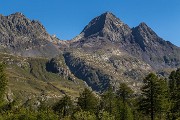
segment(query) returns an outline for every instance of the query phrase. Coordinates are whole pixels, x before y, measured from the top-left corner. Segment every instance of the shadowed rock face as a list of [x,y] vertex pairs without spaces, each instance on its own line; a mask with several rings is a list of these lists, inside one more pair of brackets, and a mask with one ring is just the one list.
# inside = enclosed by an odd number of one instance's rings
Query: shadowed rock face
[[78,78],[84,80],[92,89],[101,92],[99,91],[103,91],[106,90],[109,85],[110,79],[111,81],[111,76],[106,74],[101,70],[97,68],[94,68],[94,67],[87,64],[86,61],[81,60],[80,58],[76,58],[76,56],[74,56],[70,53],[65,53],[64,56],[66,64],[74,75]]
[[114,15],[111,13],[107,12],[93,19],[84,29],[80,34],[80,35],[71,41],[71,47],[78,48],[76,47],[81,48],[87,51],[92,51],[94,52],[100,49],[105,49],[103,50],[114,48],[118,49],[126,53],[139,59],[144,61],[149,64],[155,69],[163,68],[168,67],[176,67],[180,65],[180,55],[176,53],[180,52],[180,48],[172,44],[168,41],[166,41],[161,38],[149,27],[144,23],[142,23],[138,26],[134,28],[131,29],[128,25],[125,24],[119,19]]
[[[180,48],[174,45],[168,41],[166,41],[161,38],[149,27],[144,23],[140,23],[136,28],[131,28],[111,13],[107,12],[93,19],[83,30],[77,37],[70,41],[70,52],[69,57],[65,56],[65,60],[71,71],[73,71],[74,75],[81,79],[85,81],[95,90],[99,91],[103,90],[100,86],[106,87],[110,84],[115,87],[117,87],[119,83],[124,82],[128,84],[133,90],[137,91],[140,87],[143,77],[150,72],[154,71],[154,72],[163,70],[176,68],[180,66]],[[99,77],[97,73],[101,73],[103,77],[106,76],[106,79]]]
[[50,42],[52,39],[52,37],[47,33],[45,29],[41,24],[40,22],[33,20],[32,21],[28,19],[21,13],[16,13],[8,16],[0,16],[0,45],[1,51],[5,50],[4,51],[23,56],[34,57],[51,57],[56,56],[59,52],[59,51],[55,45]]
[[112,13],[107,12],[95,18],[86,26],[82,32],[82,35],[83,33],[85,38],[92,37],[97,37],[97,36],[101,37],[105,37],[109,39],[111,41],[115,41],[124,40],[126,36],[128,36],[130,32],[131,34],[131,29],[112,14]]
[[[161,38],[149,27],[144,22],[134,28],[131,28],[110,12],[107,12],[93,19],[82,31],[79,35],[72,40],[68,41],[62,41],[54,36],[50,36],[40,22],[28,19],[21,13],[17,13],[7,16],[0,15],[0,52],[8,53],[28,57],[46,57],[53,58],[48,61],[45,67],[48,72],[57,74],[65,79],[67,79],[77,83],[76,78],[81,79],[87,83],[93,90],[100,91],[104,91],[110,84],[117,89],[120,82],[125,82],[138,93],[143,76],[152,71],[156,72],[157,70],[161,72],[161,69],[180,67],[180,48],[167,41],[166,41]],[[60,54],[61,58],[58,58]]]
[[173,67],[178,67],[180,64],[180,55],[177,53],[180,52],[180,48],[174,45],[168,41],[166,41],[161,38],[150,28],[144,23],[141,23],[140,25],[132,29],[133,32],[132,33],[134,37],[136,43],[137,43],[141,50],[141,58],[148,63],[153,67],[156,69],[160,68]]
[[131,30],[128,25],[127,25],[120,21],[121,20],[117,18],[111,13],[107,12],[93,19],[84,29],[80,34],[81,35],[77,36],[74,40],[71,41],[73,42],[72,46],[77,46],[86,47],[88,46],[93,47],[97,47],[100,45],[108,45],[112,43],[118,43],[130,41],[128,40],[131,39],[132,35],[131,34]]

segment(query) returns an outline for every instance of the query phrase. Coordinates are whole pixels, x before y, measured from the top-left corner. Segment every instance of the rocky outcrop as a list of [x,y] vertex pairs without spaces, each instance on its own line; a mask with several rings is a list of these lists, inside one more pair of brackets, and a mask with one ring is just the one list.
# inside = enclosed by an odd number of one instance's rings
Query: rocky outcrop
[[87,65],[85,61],[81,60],[81,59],[74,56],[70,53],[65,53],[64,56],[66,64],[74,75],[78,78],[84,80],[88,85],[89,86],[94,90],[99,92],[102,91],[106,90],[109,85],[109,84],[111,80],[111,76],[110,76],[106,74],[101,70],[96,68],[92,68],[94,67],[92,66]]
[[76,38],[71,41],[71,47],[74,48],[81,48],[89,52],[95,52],[98,50],[102,49],[107,51],[108,54],[109,50],[109,49],[114,48],[118,49],[123,52],[128,54],[141,60],[144,61],[156,70],[159,69],[167,68],[172,68],[180,66],[180,55],[177,53],[180,52],[180,48],[174,45],[168,41],[166,41],[161,38],[149,27],[144,23],[142,23],[136,27],[131,29],[128,25],[125,24],[119,19],[114,15],[111,13],[107,12],[93,19]]
[[178,67],[180,64],[180,56],[178,53],[180,50],[180,48],[174,45],[168,41],[166,41],[161,38],[149,27],[144,23],[141,23],[140,25],[132,29],[133,32],[132,32],[135,41],[138,45],[137,47],[141,48],[141,56],[138,57],[141,58],[146,62],[151,65],[154,69],[165,68],[170,67],[168,68]]
[[44,27],[39,21],[31,20],[27,19],[22,13],[16,13],[8,16],[0,16],[0,46],[1,50],[3,50],[12,54],[21,55],[19,56],[36,57],[52,57],[56,56],[59,52],[59,50],[57,46],[56,46],[51,42],[53,38],[47,33]]
[[61,67],[63,66],[58,64],[59,61],[57,59],[53,58],[51,60],[46,63],[46,69],[49,73],[50,72],[61,75],[61,76],[65,77],[69,78],[68,77],[70,73],[70,72],[67,68]]
[[[105,91],[110,84],[117,89],[120,82],[126,82],[134,91],[138,92],[143,79],[146,74],[153,71],[163,74],[162,69],[172,69],[180,66],[180,48],[167,41],[166,41],[161,38],[149,27],[144,23],[142,23],[136,27],[131,28],[110,12],[107,12],[95,18],[84,28],[80,34],[70,41],[63,41],[58,39],[55,35],[51,36],[47,33],[43,25],[37,21],[28,19],[21,13],[17,13],[6,16],[0,15],[0,52],[8,53],[26,57],[47,57],[49,59],[36,61],[30,60],[29,64],[23,65],[23,63],[19,63],[17,64],[20,68],[23,66],[30,69],[30,74],[37,79],[41,79],[45,81],[48,79],[52,79],[50,75],[54,76],[59,83],[59,77],[64,83],[64,80],[69,80],[73,83],[70,85],[79,85],[79,79],[83,80],[89,86],[94,90],[99,91]],[[9,64],[15,64],[9,57],[6,61]],[[40,72],[36,72],[40,69]],[[52,84],[50,86],[54,88]]]

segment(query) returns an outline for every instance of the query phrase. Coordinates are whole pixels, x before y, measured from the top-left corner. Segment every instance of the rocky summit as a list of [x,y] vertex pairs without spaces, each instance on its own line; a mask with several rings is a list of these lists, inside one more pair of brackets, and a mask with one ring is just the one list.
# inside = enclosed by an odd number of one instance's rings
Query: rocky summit
[[84,29],[80,34],[71,41],[71,45],[72,47],[76,47],[84,49],[90,49],[90,51],[96,50],[99,49],[107,49],[107,53],[109,51],[108,50],[113,48],[122,51],[122,52],[132,56],[149,64],[153,69],[157,69],[167,67],[175,67],[179,66],[180,60],[180,56],[178,53],[179,50],[180,52],[180,48],[174,45],[168,41],[166,41],[161,38],[149,27],[144,22],[140,23],[137,27],[131,28],[114,15],[111,13],[107,12],[93,19]]
[[[77,37],[70,41],[70,48],[73,49],[70,53],[74,58],[73,60],[78,58],[78,62],[83,61],[84,67],[82,67],[82,63],[79,69],[83,71],[88,71],[93,68],[96,69],[96,72],[91,72],[91,77],[85,77],[86,74],[81,75],[83,72],[79,73],[82,78],[83,75],[85,81],[88,83],[91,83],[95,81],[94,85],[102,86],[101,82],[104,86],[104,82],[112,84],[115,86],[118,86],[118,83],[124,81],[130,85],[135,89],[140,84],[144,75],[151,71],[158,72],[163,70],[167,71],[171,69],[179,67],[180,63],[180,56],[178,53],[180,52],[180,48],[174,45],[168,41],[166,41],[161,38],[144,22],[140,23],[137,27],[131,28],[110,12],[107,12],[93,19],[83,30]],[[104,80],[100,77],[95,77],[100,69],[104,76],[109,76],[108,80]],[[74,65],[76,62],[73,62]],[[86,68],[89,66],[89,69]],[[95,80],[91,79],[94,78]],[[75,72],[77,68],[76,67]]]
[[0,46],[1,44],[0,51],[1,51],[17,55],[21,56],[32,57],[54,57],[59,53],[59,49],[51,42],[53,38],[47,33],[44,27],[39,21],[31,20],[27,19],[22,13],[16,13],[8,16],[4,16],[0,15]]
[[141,86],[144,76],[151,72],[155,72],[162,76],[166,76],[174,69],[180,66],[180,48],[167,41],[164,40],[155,33],[146,23],[142,22],[136,27],[131,28],[110,12],[106,12],[90,21],[88,25],[83,29],[81,33],[71,40],[60,40],[54,36],[49,35],[42,24],[38,21],[34,20],[30,20],[21,13],[17,13],[6,16],[0,15],[0,48],[1,62],[5,62],[7,64],[6,73],[7,73],[9,82],[7,94],[7,98],[12,97],[8,95],[20,96],[24,101],[28,100],[27,95],[31,98],[57,98],[65,93],[75,97],[78,96],[78,92],[85,87],[89,87],[98,92],[103,92],[111,85],[114,89],[118,88],[120,83],[126,83],[137,93],[139,93],[139,86]]

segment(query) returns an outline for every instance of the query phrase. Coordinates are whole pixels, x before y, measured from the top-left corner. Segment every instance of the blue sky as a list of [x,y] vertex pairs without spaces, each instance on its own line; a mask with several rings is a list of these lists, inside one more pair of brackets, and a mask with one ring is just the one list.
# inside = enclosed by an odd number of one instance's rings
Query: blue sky
[[26,16],[31,19],[39,20],[45,27],[47,31],[51,34],[55,34],[61,39],[70,39],[74,37],[79,34],[88,22],[95,17],[107,11],[109,11],[113,13],[125,23],[132,27],[137,26],[140,22],[144,22],[154,30],[158,35],[166,40],[170,41],[180,47],[180,0],[0,0],[0,14],[7,15],[17,12],[22,12]]

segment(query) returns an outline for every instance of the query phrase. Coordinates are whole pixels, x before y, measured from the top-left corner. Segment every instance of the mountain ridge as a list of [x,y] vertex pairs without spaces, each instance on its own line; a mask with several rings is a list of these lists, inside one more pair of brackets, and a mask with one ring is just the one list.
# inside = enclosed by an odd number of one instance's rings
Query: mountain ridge
[[[164,40],[157,35],[146,23],[142,22],[138,26],[131,28],[110,12],[106,12],[101,15],[94,18],[85,27],[79,35],[73,39],[68,41],[64,41],[60,40],[54,36],[49,35],[44,26],[40,22],[28,19],[21,13],[17,13],[6,16],[0,16],[0,52],[17,55],[21,57],[46,58],[50,61],[42,64],[44,68],[43,71],[55,76],[62,75],[59,79],[63,78],[73,84],[80,80],[84,82],[95,91],[101,92],[105,91],[110,84],[116,89],[120,83],[126,83],[138,93],[144,76],[150,72],[162,73],[162,69],[173,69],[180,66],[180,48],[167,41]],[[42,74],[32,73],[43,79]],[[76,81],[72,78],[77,78],[77,81]]]
[[[90,21],[89,23],[83,30],[80,34],[79,40],[75,38],[75,40],[73,44],[73,39],[71,45],[76,47],[93,48],[95,49],[101,46],[100,49],[104,46],[120,47],[118,49],[128,52],[128,53],[137,57],[144,60],[150,64],[155,68],[155,65],[151,62],[151,58],[146,58],[148,57],[142,54],[150,54],[148,56],[152,56],[151,52],[155,53],[157,49],[157,54],[155,54],[155,57],[161,56],[161,61],[164,62],[163,57],[165,57],[166,53],[163,53],[162,49],[168,49],[169,55],[171,54],[177,58],[180,59],[179,55],[176,55],[175,52],[180,50],[180,48],[174,45],[168,41],[166,41],[159,37],[147,24],[143,22],[138,25],[138,26],[131,28],[127,25],[122,22],[121,20],[111,13],[107,12],[106,12]],[[96,30],[92,32],[88,32],[92,30],[90,29],[94,29]],[[160,51],[159,52],[158,47],[160,47]],[[132,52],[132,50],[134,51],[136,52]]]

